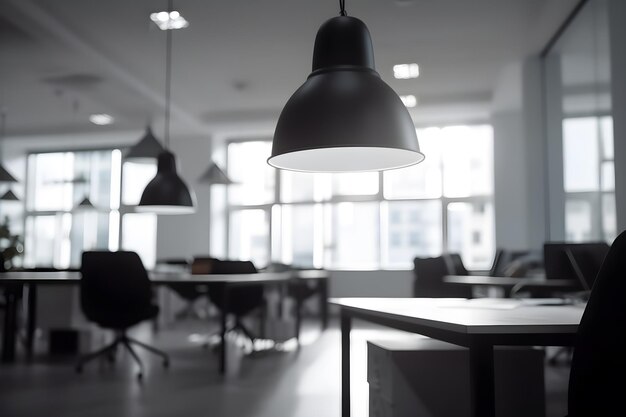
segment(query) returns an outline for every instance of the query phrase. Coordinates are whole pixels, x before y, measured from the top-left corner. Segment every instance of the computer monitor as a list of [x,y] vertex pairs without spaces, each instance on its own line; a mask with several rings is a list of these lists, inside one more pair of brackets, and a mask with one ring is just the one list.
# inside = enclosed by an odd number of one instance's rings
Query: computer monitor
[[544,244],[544,264],[546,279],[578,279],[585,290],[590,290],[609,249],[609,245],[604,242],[571,243],[557,242],[549,242]]

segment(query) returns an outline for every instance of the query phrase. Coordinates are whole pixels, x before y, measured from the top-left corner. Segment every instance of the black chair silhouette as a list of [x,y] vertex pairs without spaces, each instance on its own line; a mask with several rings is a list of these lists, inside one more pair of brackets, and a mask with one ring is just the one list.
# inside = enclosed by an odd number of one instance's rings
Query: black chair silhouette
[[472,288],[468,286],[457,285],[445,283],[442,278],[446,275],[456,275],[456,270],[450,270],[450,263],[442,256],[430,258],[414,258],[414,272],[415,276],[414,285],[414,297],[435,297],[468,298],[472,298]]
[[626,232],[622,232],[613,243],[605,259],[595,280],[577,333],[570,373],[568,397],[568,417],[611,416],[626,416],[626,401],[624,396],[626,389]]
[[[192,286],[185,284],[172,283],[167,286],[185,301],[185,306],[179,311],[175,313],[176,319],[191,318],[197,317],[200,318],[206,318],[208,315],[208,311],[204,311],[201,315],[196,308],[196,304],[200,299],[204,298],[208,299],[208,286],[203,284]],[[189,269],[192,263],[187,259],[183,258],[174,258],[172,259],[163,259],[157,260],[157,265],[180,266],[178,267]]]
[[452,275],[469,275],[468,271],[464,265],[461,256],[457,253],[447,253],[442,255],[446,263],[448,269],[448,273]]
[[[260,284],[229,288],[229,297],[228,310],[226,314],[231,314],[234,318],[233,324],[228,328],[227,332],[240,332],[251,342],[253,347],[257,337],[243,322],[243,318],[254,311],[265,307],[264,285]],[[221,259],[209,258],[209,274],[247,274],[259,272],[252,262],[248,261],[220,260]],[[222,284],[211,284],[209,287],[209,299],[219,310],[223,311],[224,307],[222,296],[223,291]]]
[[111,359],[120,345],[127,349],[139,367],[138,379],[143,378],[143,364],[132,345],[137,345],[162,358],[164,367],[169,367],[169,358],[167,354],[155,348],[128,336],[126,331],[131,327],[143,321],[152,319],[158,315],[159,309],[152,301],[152,292],[150,280],[139,256],[133,252],[118,252],[95,251],[83,253],[81,269],[82,278],[80,284],[81,305],[83,312],[88,319],[103,328],[113,330],[116,336],[112,343],[97,351],[82,356],[76,364],[76,371],[81,372],[84,364],[98,357],[105,356]]

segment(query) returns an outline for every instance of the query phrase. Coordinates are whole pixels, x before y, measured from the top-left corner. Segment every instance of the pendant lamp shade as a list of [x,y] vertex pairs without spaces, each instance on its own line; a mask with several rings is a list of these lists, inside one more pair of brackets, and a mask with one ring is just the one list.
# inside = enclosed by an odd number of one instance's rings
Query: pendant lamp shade
[[205,183],[211,185],[221,184],[222,185],[230,185],[234,183],[223,171],[218,165],[212,162],[207,169],[198,180],[198,182]]
[[148,126],[144,135],[138,142],[129,149],[125,156],[125,159],[130,160],[135,160],[139,161],[144,160],[152,160],[157,159],[160,153],[164,151],[164,148],[154,135],[150,127]]
[[144,190],[139,203],[136,209],[143,212],[152,212],[158,214],[187,214],[195,212],[195,195],[178,175],[176,168],[176,162],[174,154],[168,151],[164,151],[158,157],[158,167],[156,176],[150,181]]
[[5,169],[3,165],[0,164],[0,182],[8,182],[13,183],[18,181]]
[[95,209],[95,207],[91,201],[90,200],[88,196],[85,196],[81,201],[76,207],[80,209]]
[[338,172],[375,171],[405,167],[421,162],[425,157],[420,151],[413,122],[406,108],[399,97],[380,77],[375,69],[372,42],[367,26],[359,19],[347,16],[339,16],[330,19],[320,27],[315,41],[312,71],[305,83],[293,94],[284,107],[278,121],[275,131],[271,156],[267,162],[276,168],[308,172]]
[[5,192],[0,198],[1,201],[19,201],[19,198],[14,194],[12,190],[9,190]]

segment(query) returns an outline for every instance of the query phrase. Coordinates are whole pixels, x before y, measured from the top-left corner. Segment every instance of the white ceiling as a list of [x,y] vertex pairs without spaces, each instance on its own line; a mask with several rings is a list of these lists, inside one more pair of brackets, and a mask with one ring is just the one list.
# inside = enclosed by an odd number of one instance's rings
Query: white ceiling
[[[149,21],[149,13],[166,9],[166,1],[140,0],[0,0],[0,102],[7,110],[7,131],[14,134],[48,133],[138,128],[150,120],[159,122],[164,101],[164,66],[165,34]],[[495,82],[502,67],[539,52],[575,4],[574,0],[347,0],[348,14],[358,17],[368,25],[373,39],[377,68],[383,78],[400,94],[416,94],[420,104],[413,113],[416,121],[433,121],[444,118],[479,119],[487,115]],[[283,104],[309,73],[315,32],[323,21],[338,14],[337,0],[179,0],[174,5],[190,22],[189,28],[173,32],[173,127],[181,131],[210,132],[215,126],[255,120],[274,120]],[[417,61],[422,74],[417,80],[393,80],[392,64]],[[89,113],[109,113],[117,119],[112,127],[91,126],[87,120]]]

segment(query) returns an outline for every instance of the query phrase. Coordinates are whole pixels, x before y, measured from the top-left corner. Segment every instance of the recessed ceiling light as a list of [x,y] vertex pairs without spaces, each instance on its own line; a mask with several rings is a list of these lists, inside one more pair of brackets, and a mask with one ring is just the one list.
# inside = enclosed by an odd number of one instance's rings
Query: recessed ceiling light
[[114,122],[114,118],[110,115],[106,114],[91,114],[89,118],[90,122],[96,125],[104,126],[105,125],[109,125],[113,123]]
[[417,106],[417,100],[416,96],[412,95],[403,95],[399,97],[407,108],[412,108]]
[[417,78],[419,75],[419,67],[417,63],[411,63],[407,64],[399,64],[393,66],[394,77],[397,79],[408,79]]
[[189,26],[189,22],[177,11],[172,11],[168,13],[167,11],[162,11],[150,14],[150,19],[162,30],[167,30],[180,29],[185,28]]

